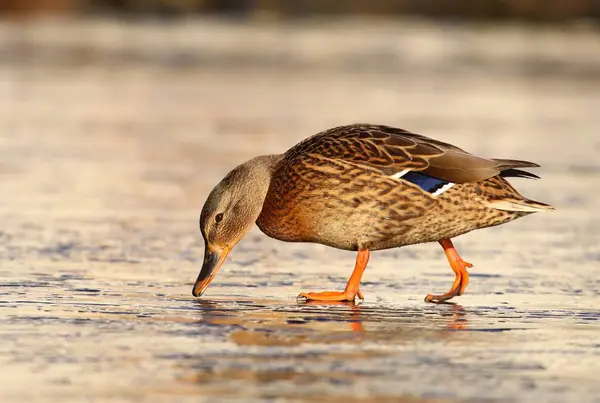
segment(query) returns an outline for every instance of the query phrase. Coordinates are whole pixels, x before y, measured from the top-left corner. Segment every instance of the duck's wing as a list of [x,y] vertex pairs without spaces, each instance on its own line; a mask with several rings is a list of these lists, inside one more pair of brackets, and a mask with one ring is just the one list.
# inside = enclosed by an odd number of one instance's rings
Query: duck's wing
[[446,181],[457,183],[477,182],[500,174],[504,171],[508,171],[508,176],[536,176],[517,169],[528,167],[538,167],[539,165],[526,161],[482,158],[469,153],[456,146],[401,129],[382,125],[355,124],[329,129],[305,140],[288,150],[286,157],[290,160],[302,155],[310,154],[336,160],[343,160],[379,169],[384,175],[400,177],[409,172],[415,172]]

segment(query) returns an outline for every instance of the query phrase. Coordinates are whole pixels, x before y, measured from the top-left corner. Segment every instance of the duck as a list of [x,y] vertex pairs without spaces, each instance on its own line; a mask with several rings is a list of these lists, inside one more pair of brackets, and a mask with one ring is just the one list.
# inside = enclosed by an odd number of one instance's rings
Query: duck
[[282,154],[258,156],[234,168],[211,191],[201,211],[199,225],[205,244],[204,261],[191,293],[197,298],[203,294],[223,264],[230,252],[255,224],[267,236],[284,242],[310,242],[356,253],[355,265],[343,291],[302,292],[297,296],[306,301],[335,301],[352,302],[364,298],[359,286],[371,252],[416,244],[436,242],[440,244],[454,273],[454,281],[447,293],[427,294],[424,301],[441,303],[463,294],[469,282],[469,271],[473,265],[463,260],[453,245],[452,239],[474,230],[500,225],[534,213],[555,210],[550,205],[525,198],[508,182],[507,178],[540,179],[535,175],[523,169],[539,167],[536,163],[520,160],[479,157],[451,144],[391,126],[359,123],[331,128],[305,139]]

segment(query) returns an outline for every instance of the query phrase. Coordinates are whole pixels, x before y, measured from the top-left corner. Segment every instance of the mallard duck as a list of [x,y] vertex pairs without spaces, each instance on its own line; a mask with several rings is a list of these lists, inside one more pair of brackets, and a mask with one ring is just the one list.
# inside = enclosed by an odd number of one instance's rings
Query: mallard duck
[[298,297],[318,301],[354,301],[356,297],[364,299],[358,286],[372,251],[434,241],[442,245],[456,279],[448,292],[441,294],[427,294],[425,301],[442,302],[464,293],[469,280],[468,268],[473,266],[461,258],[452,243],[452,238],[474,230],[502,224],[533,213],[553,210],[552,206],[522,197],[507,181],[506,177],[540,178],[519,168],[539,167],[535,163],[517,160],[481,158],[450,144],[389,126],[366,124],[354,124],[329,129],[310,137],[296,145],[283,154],[259,156],[236,167],[212,190],[201,212],[199,223],[205,246],[204,262],[193,288],[193,295],[197,297],[202,295],[233,248],[255,224],[268,236],[286,242],[314,242],[349,251],[357,251],[356,265],[343,291],[303,292]]

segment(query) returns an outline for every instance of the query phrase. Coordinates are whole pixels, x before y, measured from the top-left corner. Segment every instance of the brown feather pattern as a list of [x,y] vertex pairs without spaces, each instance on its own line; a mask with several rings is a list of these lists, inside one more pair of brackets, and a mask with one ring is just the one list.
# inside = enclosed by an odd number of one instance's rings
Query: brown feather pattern
[[[501,224],[536,211],[552,209],[547,205],[523,198],[500,174],[504,170],[538,166],[532,162],[503,159],[485,159],[469,153],[453,145],[388,126],[364,124],[355,124],[326,130],[301,142],[286,152],[273,170],[270,186],[257,225],[268,235],[281,240],[316,242],[344,249],[382,249],[455,237],[475,229]],[[390,177],[406,169],[455,183],[454,187],[437,196],[404,179]],[[511,206],[525,206],[528,210],[511,210]]]
[[354,124],[330,129],[309,138],[289,150],[284,156],[291,162],[298,156],[309,154],[317,154],[327,158],[338,159],[364,164],[378,169],[387,176],[408,169],[415,171],[422,171],[431,176],[456,183],[476,182],[498,175],[503,169],[531,167],[537,167],[537,164],[524,161],[497,159],[487,159],[475,156],[453,145],[389,126],[365,124]]

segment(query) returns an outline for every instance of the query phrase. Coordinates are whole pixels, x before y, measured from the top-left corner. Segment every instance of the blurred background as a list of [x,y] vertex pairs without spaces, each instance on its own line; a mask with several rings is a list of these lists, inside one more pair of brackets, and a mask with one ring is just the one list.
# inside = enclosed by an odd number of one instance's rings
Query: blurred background
[[[462,401],[594,401],[600,392],[595,377],[599,369],[600,219],[600,0],[0,0],[0,312],[1,401],[79,401],[83,398],[122,401],[197,401],[198,396],[235,398],[242,389],[250,402],[280,396],[317,401]],[[510,224],[461,236],[455,243],[465,259],[475,265],[467,294],[454,307],[422,304],[425,293],[446,291],[453,278],[438,245],[421,245],[374,253],[362,287],[367,299],[361,309],[300,306],[293,299],[300,291],[342,288],[355,256],[319,245],[282,243],[267,238],[255,229],[236,248],[200,302],[189,295],[204,252],[197,221],[208,192],[232,167],[257,155],[282,152],[301,140],[328,127],[357,122],[389,124],[446,141],[482,156],[530,160],[541,164],[540,181],[514,180],[523,195],[557,206],[557,213],[527,217]],[[358,315],[364,327],[360,336],[347,334]]]
[[584,20],[600,18],[600,5],[595,0],[545,0],[475,0],[471,1],[449,0],[434,0],[425,2],[412,0],[380,0],[376,1],[354,0],[302,0],[298,1],[284,0],[3,0],[1,6],[3,12],[15,15],[53,14],[58,15],[92,15],[98,13],[122,13],[132,15],[180,16],[187,14],[211,14],[234,15],[252,17],[261,14],[266,14],[278,18],[311,16],[316,13],[330,16],[349,15],[375,15],[396,16],[417,15],[438,18],[448,17],[474,19],[541,21],[551,21],[560,22],[584,19]]
[[[547,170],[589,169],[597,164],[598,86],[600,75],[599,2],[594,0],[368,1],[184,0],[0,0],[0,133],[3,171],[33,176],[6,176],[4,186],[18,186],[21,191],[2,203],[24,214],[41,211],[43,205],[58,210],[118,214],[125,205],[138,207],[137,213],[174,204],[186,215],[198,211],[209,188],[232,167],[254,155],[283,151],[305,137],[332,126],[364,121],[394,125],[452,142],[485,156],[533,159],[547,166]],[[55,198],[26,183],[44,180],[33,175],[35,167],[55,181],[44,189],[54,189]],[[107,172],[120,174],[118,182]],[[66,201],[62,192],[72,195]]]

